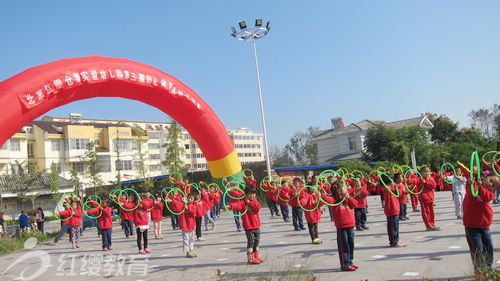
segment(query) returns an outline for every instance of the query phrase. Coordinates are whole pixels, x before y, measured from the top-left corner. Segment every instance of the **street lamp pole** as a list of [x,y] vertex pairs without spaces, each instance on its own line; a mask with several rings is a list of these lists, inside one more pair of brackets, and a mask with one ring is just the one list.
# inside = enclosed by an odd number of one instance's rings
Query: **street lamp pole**
[[232,36],[241,41],[251,41],[253,46],[254,56],[258,86],[261,115],[263,132],[265,153],[266,158],[267,174],[270,180],[271,176],[271,169],[269,153],[268,144],[268,140],[266,130],[264,112],[262,96],[260,77],[256,47],[255,40],[263,37],[267,35],[270,29],[270,23],[268,20],[266,27],[262,27],[262,19],[257,19],[255,23],[255,27],[247,27],[245,21],[239,23],[240,30],[238,33],[234,27],[232,27]]

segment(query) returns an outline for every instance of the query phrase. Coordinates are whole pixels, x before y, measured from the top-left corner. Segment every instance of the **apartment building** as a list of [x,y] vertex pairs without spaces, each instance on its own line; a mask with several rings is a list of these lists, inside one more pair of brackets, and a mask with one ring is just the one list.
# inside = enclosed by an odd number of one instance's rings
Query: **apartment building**
[[[165,157],[165,150],[170,122],[158,122],[123,120],[97,119],[82,118],[81,114],[70,114],[70,117],[56,117],[46,116],[39,120],[33,121],[16,134],[3,145],[0,151],[0,174],[6,174],[25,163],[30,163],[41,171],[50,172],[50,167],[53,162],[61,176],[70,179],[72,170],[77,171],[84,187],[90,186],[90,179],[86,177],[84,172],[86,168],[83,159],[87,143],[92,141],[96,142],[95,150],[99,159],[100,175],[105,184],[116,182],[118,169],[121,181],[141,178],[138,170],[140,161],[136,144],[141,143],[141,152],[144,156],[147,173],[146,177],[151,177],[168,174],[168,167],[161,164]],[[241,162],[246,163],[264,161],[263,146],[263,136],[247,128],[227,130],[232,139]],[[181,159],[191,171],[208,170],[207,162],[195,140],[182,128],[182,135],[179,140],[180,144],[184,149]],[[142,128],[140,132],[135,131],[136,127]]]

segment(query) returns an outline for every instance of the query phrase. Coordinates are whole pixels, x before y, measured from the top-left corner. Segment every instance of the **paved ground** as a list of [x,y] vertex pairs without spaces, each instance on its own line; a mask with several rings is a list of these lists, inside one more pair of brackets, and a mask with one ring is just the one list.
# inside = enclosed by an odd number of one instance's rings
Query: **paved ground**
[[[31,249],[23,250],[0,258],[0,280],[22,280],[21,275],[26,278],[39,274],[34,280],[198,280],[218,280],[217,271],[227,280],[254,280],[260,277],[280,277],[284,280],[305,280],[312,272],[318,280],[422,280],[423,278],[461,280],[472,276],[470,256],[461,221],[456,219],[450,193],[436,193],[436,222],[443,230],[438,232],[426,232],[420,213],[409,212],[410,220],[400,224],[400,240],[408,246],[401,248],[389,248],[386,230],[386,221],[378,197],[369,197],[368,231],[355,233],[355,263],[360,268],[355,272],[340,272],[335,229],[326,212],[319,227],[320,237],[325,243],[318,245],[311,245],[308,231],[294,232],[290,223],[284,223],[281,219],[271,218],[267,209],[261,210],[261,252],[266,261],[259,265],[246,265],[246,238],[244,234],[236,232],[233,219],[224,212],[215,230],[204,232],[205,241],[195,242],[195,250],[199,257],[194,259],[187,259],[182,252],[180,232],[171,230],[169,220],[164,220],[163,227],[164,240],[153,240],[149,234],[152,253],[145,256],[137,255],[136,240],[126,240],[118,224],[113,230],[113,251],[104,253],[101,249],[101,243],[94,230],[87,230],[81,242],[81,248],[72,250],[66,237],[56,246],[43,244]],[[500,236],[499,217],[500,205],[492,205],[497,214],[491,230],[495,248],[495,264],[500,267]]]

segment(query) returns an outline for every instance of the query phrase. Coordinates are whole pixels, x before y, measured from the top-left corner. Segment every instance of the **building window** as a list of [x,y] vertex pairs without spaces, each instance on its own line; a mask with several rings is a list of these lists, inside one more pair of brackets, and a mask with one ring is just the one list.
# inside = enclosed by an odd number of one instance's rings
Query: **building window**
[[186,154],[185,157],[186,155],[186,159],[190,159],[191,158],[191,154]]
[[73,162],[72,165],[73,170],[74,170],[79,173],[83,173],[84,171],[84,163],[82,162]]
[[70,149],[79,150],[84,150],[86,149],[86,145],[90,142],[90,139],[82,138],[83,139],[75,138],[70,138],[69,141],[69,147]]
[[356,137],[354,136],[350,136],[349,138],[348,136],[349,150],[356,150],[357,148]]
[[149,157],[150,155],[150,159],[155,160],[161,159],[160,158],[160,154],[150,154]]
[[115,151],[117,149],[121,151],[130,151],[135,146],[135,142],[134,140],[126,139],[115,139],[114,142],[114,147]]
[[189,149],[189,144],[185,144],[185,149]]
[[60,151],[60,141],[58,140],[51,140],[51,151]]
[[148,145],[148,149],[159,149],[160,147],[159,143],[149,143]]
[[124,170],[132,170],[133,167],[132,162],[131,160],[121,160],[117,161],[117,169]]
[[21,151],[20,140],[18,139],[11,139],[10,142],[10,150],[13,151]]
[[34,144],[32,143],[30,143],[27,145],[28,157],[33,158],[34,156]]

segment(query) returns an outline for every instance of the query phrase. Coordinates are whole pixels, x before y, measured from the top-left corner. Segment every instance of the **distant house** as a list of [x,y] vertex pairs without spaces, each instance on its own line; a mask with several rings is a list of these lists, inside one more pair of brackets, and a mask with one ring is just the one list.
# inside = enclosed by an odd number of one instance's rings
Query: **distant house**
[[361,159],[365,150],[364,143],[368,129],[377,124],[385,123],[388,126],[398,129],[409,126],[413,126],[417,125],[429,129],[434,127],[432,123],[425,114],[421,116],[409,119],[396,121],[388,123],[383,121],[371,120],[365,120],[345,126],[343,124],[342,118],[338,118],[332,119],[332,129],[322,131],[311,140],[317,144],[319,163],[330,163],[334,161],[357,159]]

